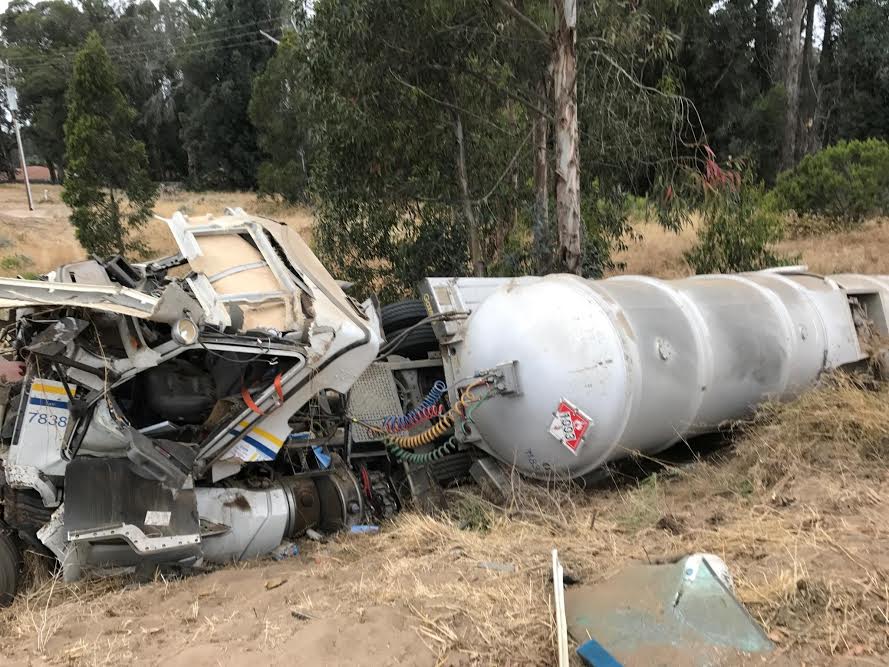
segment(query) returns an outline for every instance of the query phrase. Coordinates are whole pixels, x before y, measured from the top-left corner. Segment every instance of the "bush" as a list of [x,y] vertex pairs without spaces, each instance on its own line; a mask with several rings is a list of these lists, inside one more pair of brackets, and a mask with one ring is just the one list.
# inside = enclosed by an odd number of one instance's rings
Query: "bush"
[[779,175],[773,194],[776,205],[785,210],[793,210],[800,214],[821,215],[841,220],[847,223],[859,222],[867,215],[884,215],[889,213],[889,143],[875,138],[864,141],[843,141],[814,154],[805,156],[796,167]]
[[770,247],[783,238],[783,222],[780,212],[764,201],[764,190],[763,185],[739,182],[733,186],[707,196],[701,210],[702,221],[696,244],[683,257],[696,273],[721,273],[756,270],[795,263],[796,258],[775,254]]
[[0,270],[7,271],[18,271],[27,267],[33,264],[33,261],[27,256],[19,254],[7,256],[0,259]]
[[294,159],[284,164],[268,161],[260,164],[258,170],[258,189],[260,197],[274,199],[278,197],[291,204],[305,203],[307,199],[306,189],[308,184],[307,177],[300,163]]

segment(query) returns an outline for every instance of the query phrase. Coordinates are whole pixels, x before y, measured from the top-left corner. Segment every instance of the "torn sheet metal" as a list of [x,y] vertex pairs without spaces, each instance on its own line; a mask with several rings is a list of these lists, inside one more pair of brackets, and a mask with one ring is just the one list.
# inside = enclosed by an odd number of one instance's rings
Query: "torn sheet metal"
[[[81,307],[161,322],[170,323],[182,317],[181,311],[190,306],[196,314],[202,313],[198,303],[183,293],[177,285],[171,284],[168,288],[174,292],[166,300],[163,294],[157,296],[132,288],[118,286],[92,285],[6,278],[0,278],[0,309],[34,306],[60,306]],[[171,300],[175,300],[175,307],[171,308]]]
[[12,308],[47,305],[52,306],[77,306],[138,317],[147,318],[153,313],[159,298],[136,289],[119,286],[85,285],[44,281],[6,278],[0,278],[0,308]]
[[[288,300],[270,268],[258,250],[243,238],[237,235],[206,236],[199,240],[203,255],[190,261],[191,268],[207,277],[214,290],[225,302],[225,297],[231,297],[244,312],[243,330],[249,330],[260,328],[284,331],[294,328],[293,323],[288,321],[289,309]],[[246,298],[247,293],[256,295],[256,300],[251,304]]]
[[224,217],[190,220],[179,213],[165,220],[184,257],[198,276],[190,278],[192,289],[206,311],[214,311],[211,321],[220,321],[219,308],[238,311],[238,328],[243,331],[259,329],[279,331],[299,330],[305,321],[301,301],[303,295],[311,296],[311,289],[302,277],[295,272],[280,255],[269,236],[268,227],[278,224],[254,219],[239,209],[227,209]]
[[[7,368],[0,410],[9,412],[1,454],[6,488],[36,511],[9,516],[11,529],[47,545],[61,562],[66,579],[76,579],[84,569],[144,567],[159,563],[190,567],[204,559],[219,562],[265,553],[312,526],[344,527],[370,519],[359,484],[342,456],[345,436],[314,457],[299,451],[283,452],[291,430],[314,432],[316,407],[300,412],[308,403],[325,407],[324,427],[341,419],[332,409],[325,392],[344,394],[378,354],[381,332],[374,304],[355,305],[303,243],[282,225],[232,209],[224,217],[189,220],[178,213],[169,222],[182,252],[145,264],[131,264],[121,257],[68,264],[36,281],[0,279],[0,309],[6,307],[4,332],[16,361]],[[386,474],[377,464],[364,472],[378,489]],[[185,277],[169,275],[170,269],[186,266]],[[205,502],[196,507],[194,479]],[[387,496],[386,511],[391,513],[398,504]],[[35,510],[61,507],[53,516]]]
[[46,355],[53,356],[61,353],[90,325],[87,321],[71,317],[62,317],[36,335],[24,349]]
[[[744,655],[769,652],[775,647],[705,558],[664,565],[635,565],[627,568],[608,580],[594,585],[567,588],[565,596],[569,633],[580,644],[592,638],[624,665],[668,664],[677,666],[700,667],[725,663],[744,664]],[[690,577],[687,565],[693,566],[694,574]]]

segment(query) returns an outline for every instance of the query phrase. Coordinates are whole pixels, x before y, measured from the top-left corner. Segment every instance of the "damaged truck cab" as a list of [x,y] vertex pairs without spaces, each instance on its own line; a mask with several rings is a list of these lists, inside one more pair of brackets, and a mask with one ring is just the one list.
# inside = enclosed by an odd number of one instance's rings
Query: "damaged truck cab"
[[[295,233],[281,224],[229,209],[223,217],[192,221],[179,214],[166,221],[181,251],[177,255],[142,265],[132,265],[118,257],[106,262],[91,260],[63,266],[44,280],[0,279],[0,305],[13,316],[2,332],[15,360],[5,364],[2,438],[4,539],[0,543],[0,585],[7,600],[14,592],[18,555],[10,531],[31,548],[56,556],[67,579],[76,579],[84,568],[224,562],[266,553],[286,539],[316,526],[331,530],[365,522],[369,512],[368,495],[330,443],[343,437],[339,426],[341,398],[376,356],[381,342],[375,309],[351,300]],[[384,474],[371,465],[363,468],[366,480],[378,483]],[[384,484],[376,483],[376,494],[388,495]],[[169,277],[177,268],[184,278]]]

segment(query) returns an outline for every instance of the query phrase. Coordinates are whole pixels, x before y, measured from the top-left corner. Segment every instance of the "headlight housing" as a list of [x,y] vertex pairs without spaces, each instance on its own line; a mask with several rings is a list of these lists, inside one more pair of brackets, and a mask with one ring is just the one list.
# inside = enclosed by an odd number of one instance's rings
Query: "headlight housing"
[[199,333],[197,325],[189,319],[183,318],[175,322],[172,326],[171,336],[178,343],[182,345],[192,345],[197,341]]

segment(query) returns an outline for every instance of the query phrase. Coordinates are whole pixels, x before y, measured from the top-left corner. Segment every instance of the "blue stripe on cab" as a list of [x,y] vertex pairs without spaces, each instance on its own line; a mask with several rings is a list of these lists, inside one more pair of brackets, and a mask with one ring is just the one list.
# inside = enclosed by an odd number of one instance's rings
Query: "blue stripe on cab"
[[259,451],[265,455],[272,459],[276,458],[277,453],[255,439],[248,436],[244,436],[243,440],[255,447]]
[[68,403],[64,401],[58,401],[47,399],[37,398],[33,397],[29,399],[29,404],[32,405],[68,409]]
[[[277,455],[277,452],[268,447],[254,438],[244,435],[243,440],[271,459],[275,459]],[[237,436],[242,432],[232,429],[228,432],[232,435]]]

